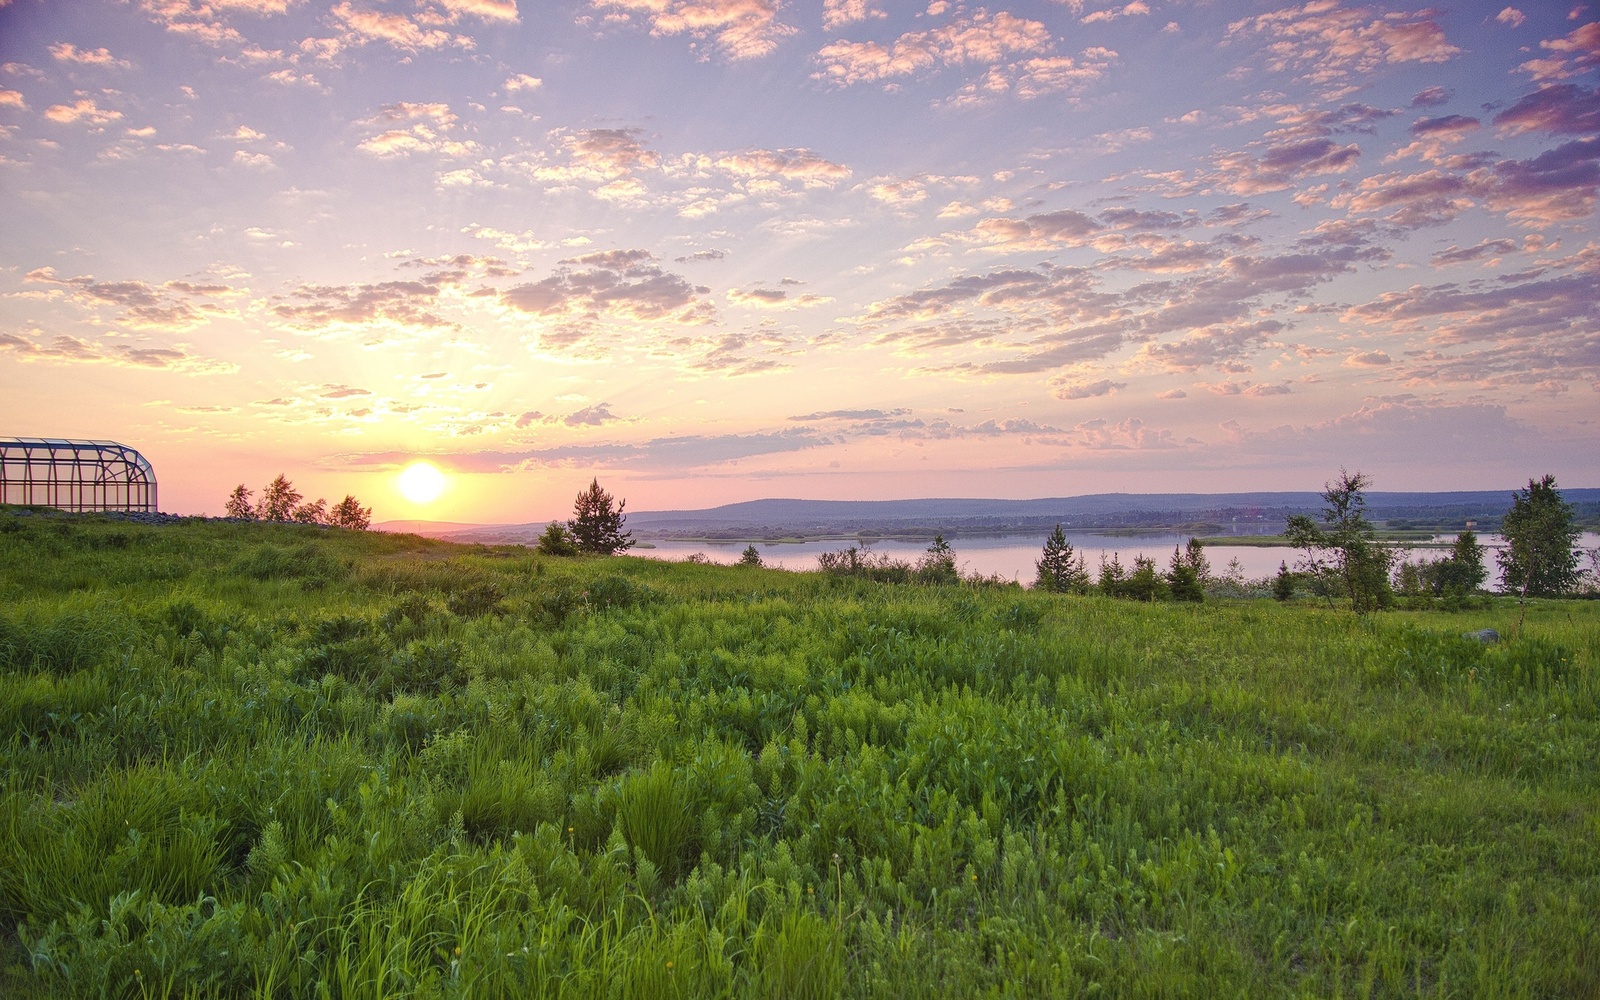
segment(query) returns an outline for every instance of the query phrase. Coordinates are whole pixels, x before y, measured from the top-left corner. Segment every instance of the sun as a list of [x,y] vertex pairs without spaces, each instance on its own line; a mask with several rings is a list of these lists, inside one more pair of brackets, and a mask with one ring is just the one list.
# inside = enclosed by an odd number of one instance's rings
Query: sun
[[427,504],[438,498],[448,485],[447,477],[437,467],[426,461],[416,461],[407,466],[398,476],[396,485],[400,493],[408,500],[416,504]]

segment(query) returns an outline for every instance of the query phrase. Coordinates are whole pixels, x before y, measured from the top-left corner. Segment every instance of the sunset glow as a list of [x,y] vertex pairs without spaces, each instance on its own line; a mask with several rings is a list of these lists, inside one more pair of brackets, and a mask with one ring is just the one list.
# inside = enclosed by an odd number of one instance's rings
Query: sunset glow
[[[593,476],[637,510],[696,507],[760,497],[1052,496],[1115,491],[1317,489],[1340,465],[1368,471],[1378,489],[1509,489],[1544,471],[1570,486],[1600,485],[1600,239],[1594,220],[1600,193],[1600,24],[1587,4],[1251,3],[1086,0],[905,4],[868,0],[493,0],[384,0],[198,3],[10,0],[0,16],[0,432],[123,441],[152,459],[168,510],[219,513],[230,486],[284,472],[309,495],[368,498],[378,521],[430,501],[429,517],[487,521],[560,517]],[[473,490],[395,494],[393,474],[419,452],[472,479]]]
[[444,492],[448,484],[446,476],[435,466],[425,461],[417,461],[406,467],[396,478],[396,488],[406,499],[415,504],[428,504],[438,499]]

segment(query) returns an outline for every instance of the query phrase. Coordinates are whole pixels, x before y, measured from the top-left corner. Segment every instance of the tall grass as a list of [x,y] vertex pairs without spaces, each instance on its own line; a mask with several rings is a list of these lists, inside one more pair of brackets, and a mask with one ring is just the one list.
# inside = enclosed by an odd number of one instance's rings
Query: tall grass
[[164,527],[1,513],[0,637],[0,994],[99,997],[646,997],[1197,996],[1554,997],[1599,995],[1600,803],[1600,603],[1537,602],[1520,636],[1488,647],[1462,634],[1488,626],[1510,635],[1513,605],[1356,616],[1307,602],[1239,601],[1157,606],[957,583],[936,585],[627,559],[585,560],[289,526],[186,523]]

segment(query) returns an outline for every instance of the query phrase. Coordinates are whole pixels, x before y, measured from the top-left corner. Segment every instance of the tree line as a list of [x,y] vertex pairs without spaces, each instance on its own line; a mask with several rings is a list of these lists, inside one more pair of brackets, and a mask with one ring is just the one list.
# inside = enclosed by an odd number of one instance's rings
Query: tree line
[[[1365,515],[1365,492],[1371,485],[1370,476],[1341,469],[1338,478],[1326,484],[1320,524],[1307,515],[1293,515],[1287,519],[1285,537],[1304,553],[1297,563],[1300,577],[1310,582],[1313,592],[1331,601],[1335,595],[1345,597],[1356,612],[1369,612],[1392,606],[1397,595],[1416,601],[1439,598],[1456,605],[1477,592],[1488,576],[1483,549],[1472,530],[1460,532],[1449,555],[1434,560],[1404,561],[1396,568],[1397,551],[1378,542],[1375,528]],[[1503,592],[1516,595],[1524,610],[1528,597],[1553,597],[1575,592],[1583,575],[1579,570],[1578,527],[1574,508],[1563,499],[1553,476],[1547,474],[1514,493],[1500,532],[1505,544],[1496,554]],[[1284,564],[1275,583],[1275,596],[1284,601],[1293,596],[1295,579]]]
[[303,494],[295,488],[285,475],[281,473],[263,489],[259,501],[253,499],[252,491],[241,483],[230,493],[225,505],[226,516],[243,520],[289,522],[330,526],[356,530],[367,530],[370,526],[371,509],[363,507],[352,494],[330,508],[324,499],[307,502]]
[[[1303,553],[1292,572],[1285,561],[1271,587],[1276,598],[1289,601],[1302,585],[1329,601],[1342,596],[1359,614],[1390,607],[1398,596],[1414,602],[1439,599],[1456,606],[1478,592],[1488,575],[1484,548],[1471,530],[1460,532],[1447,557],[1409,561],[1379,539],[1365,508],[1370,476],[1341,469],[1337,478],[1325,485],[1320,522],[1308,515],[1290,515],[1283,532],[1289,544]],[[1580,580],[1575,509],[1563,500],[1552,475],[1545,475],[1514,494],[1500,532],[1507,543],[1497,554],[1504,591],[1525,599],[1573,592]],[[1137,555],[1129,568],[1115,555],[1102,557],[1095,577],[1057,523],[1037,560],[1034,588],[1051,593],[1104,595],[1147,601],[1201,602],[1214,579],[1201,542],[1193,538],[1175,548],[1164,571],[1149,556]],[[549,522],[536,544],[539,553],[558,556],[619,554],[636,544],[626,527],[625,500],[617,499],[594,480],[576,497],[571,520]],[[953,547],[940,534],[914,564],[853,546],[817,557],[822,572],[897,583],[951,583],[961,581]],[[321,516],[322,503],[300,505],[300,496],[280,474],[253,508],[242,485],[230,500],[230,514],[237,505],[259,519],[298,520]],[[351,496],[318,523],[332,523],[349,508],[362,512]],[[740,565],[761,566],[761,556],[752,543],[742,554]]]

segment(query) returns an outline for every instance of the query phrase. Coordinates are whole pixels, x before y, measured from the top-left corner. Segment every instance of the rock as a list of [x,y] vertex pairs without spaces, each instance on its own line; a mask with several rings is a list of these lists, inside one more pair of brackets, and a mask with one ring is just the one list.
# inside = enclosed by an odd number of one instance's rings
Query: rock
[[1464,633],[1463,638],[1470,640],[1475,640],[1487,645],[1497,643],[1500,638],[1499,633],[1494,628],[1486,628],[1481,630]]

